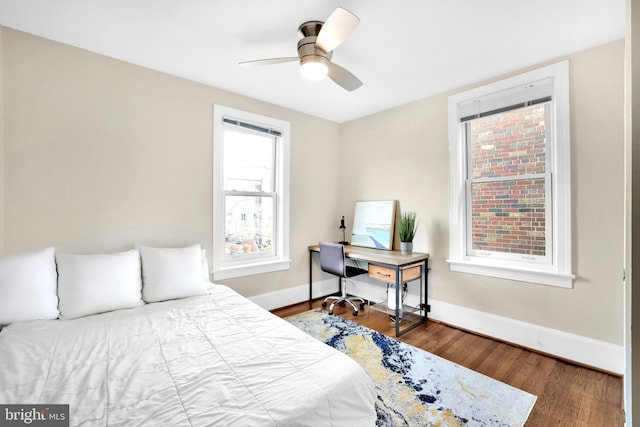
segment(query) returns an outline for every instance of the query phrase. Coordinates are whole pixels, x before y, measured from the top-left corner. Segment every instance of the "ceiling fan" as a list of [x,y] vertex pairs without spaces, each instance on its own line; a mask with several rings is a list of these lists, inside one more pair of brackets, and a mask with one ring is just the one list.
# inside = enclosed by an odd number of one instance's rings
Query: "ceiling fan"
[[329,17],[326,22],[318,21],[308,21],[301,24],[297,30],[301,38],[297,44],[298,57],[285,57],[264,59],[240,62],[242,66],[270,65],[279,63],[299,61],[303,76],[312,80],[319,80],[327,76],[347,91],[352,91],[360,87],[362,83],[355,75],[339,65],[331,62],[333,50],[343,43],[360,22],[359,18],[350,12],[342,8],[337,8]]

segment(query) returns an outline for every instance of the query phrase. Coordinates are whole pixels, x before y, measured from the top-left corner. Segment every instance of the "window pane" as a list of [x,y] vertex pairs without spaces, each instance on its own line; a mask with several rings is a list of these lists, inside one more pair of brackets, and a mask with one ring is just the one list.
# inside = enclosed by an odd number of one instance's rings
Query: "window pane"
[[471,177],[475,179],[480,178],[508,176],[545,173],[546,163],[545,136],[545,104],[539,104],[492,115],[474,120],[469,123],[469,138],[472,156],[471,163]]
[[225,196],[225,211],[226,215],[225,230],[225,256],[240,255],[247,255],[261,253],[268,253],[273,251],[274,220],[273,215],[273,197],[235,196]]
[[230,126],[225,126],[223,138],[224,161],[223,166],[224,191],[257,191],[272,192],[274,188],[274,155],[275,137],[248,131]]
[[545,178],[525,179],[475,183],[471,183],[472,215],[472,249],[476,250],[542,256],[546,255],[545,212]]

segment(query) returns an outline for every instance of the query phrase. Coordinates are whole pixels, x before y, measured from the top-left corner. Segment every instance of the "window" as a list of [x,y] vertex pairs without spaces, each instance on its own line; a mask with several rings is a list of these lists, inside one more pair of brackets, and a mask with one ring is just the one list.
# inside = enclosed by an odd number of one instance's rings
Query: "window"
[[571,258],[570,161],[568,63],[565,61],[449,97],[449,120],[451,172],[450,252],[448,260],[451,270],[564,287],[572,287]]
[[288,142],[289,138],[289,123],[275,119],[215,105],[214,110],[214,125],[213,228],[214,232],[213,251],[213,279],[223,279],[280,270],[289,268],[289,222],[288,218],[289,158]]

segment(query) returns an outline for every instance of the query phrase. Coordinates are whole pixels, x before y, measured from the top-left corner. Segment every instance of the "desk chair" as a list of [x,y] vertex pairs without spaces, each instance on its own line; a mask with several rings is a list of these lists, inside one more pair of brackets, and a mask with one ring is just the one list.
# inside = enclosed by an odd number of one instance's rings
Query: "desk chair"
[[357,267],[346,265],[345,258],[344,246],[340,244],[324,242],[320,242],[320,265],[322,270],[340,277],[341,296],[327,296],[321,306],[326,307],[328,300],[336,300],[330,305],[329,314],[333,314],[333,309],[336,304],[343,302],[350,304],[354,308],[353,315],[358,316],[358,308],[353,301],[360,301],[360,308],[365,307],[365,300],[359,297],[349,296],[346,291],[346,285],[347,279],[359,275],[368,273],[368,271]]

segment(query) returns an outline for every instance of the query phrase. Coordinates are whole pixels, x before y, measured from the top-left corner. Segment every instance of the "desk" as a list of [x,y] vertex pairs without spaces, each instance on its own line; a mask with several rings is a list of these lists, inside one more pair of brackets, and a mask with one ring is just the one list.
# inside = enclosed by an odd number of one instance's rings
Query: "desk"
[[[369,276],[387,283],[395,282],[395,312],[391,311],[395,318],[396,338],[421,324],[426,322],[429,309],[427,302],[428,282],[428,262],[429,254],[423,253],[403,253],[399,251],[391,251],[345,245],[345,257],[355,260],[367,262],[369,266]],[[416,321],[404,329],[400,330],[401,316],[400,288],[403,284],[420,278],[420,297],[418,307],[413,307],[415,313],[409,315],[416,317]],[[313,299],[312,289],[313,285],[312,276],[313,267],[312,258],[314,253],[319,253],[319,245],[312,245],[308,247],[309,253],[309,302]],[[387,311],[386,302],[374,305],[372,308],[384,307],[383,311]]]

